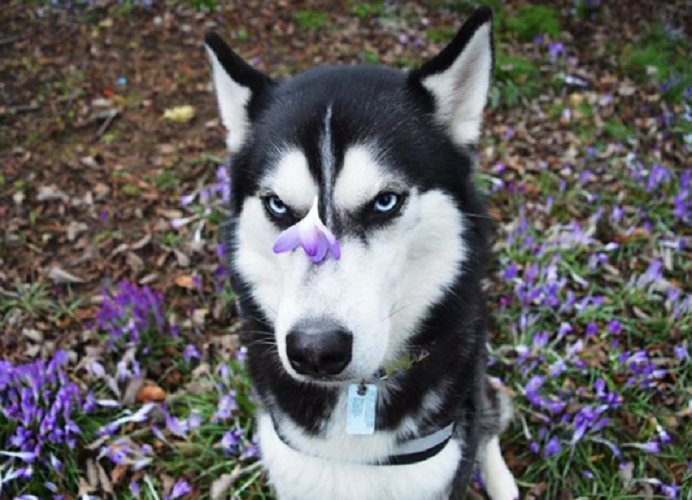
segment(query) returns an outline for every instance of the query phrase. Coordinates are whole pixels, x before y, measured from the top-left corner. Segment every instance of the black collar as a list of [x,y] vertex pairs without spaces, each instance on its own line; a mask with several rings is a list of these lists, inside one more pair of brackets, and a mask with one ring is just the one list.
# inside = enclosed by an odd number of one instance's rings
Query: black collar
[[452,438],[456,424],[452,423],[430,434],[405,441],[397,445],[398,451],[397,453],[376,460],[361,462],[351,461],[324,457],[308,453],[295,447],[286,437],[282,435],[273,419],[272,418],[273,425],[276,433],[280,440],[290,448],[302,454],[327,461],[338,462],[361,465],[378,466],[408,465],[422,462],[435,456],[442,451],[447,444]]

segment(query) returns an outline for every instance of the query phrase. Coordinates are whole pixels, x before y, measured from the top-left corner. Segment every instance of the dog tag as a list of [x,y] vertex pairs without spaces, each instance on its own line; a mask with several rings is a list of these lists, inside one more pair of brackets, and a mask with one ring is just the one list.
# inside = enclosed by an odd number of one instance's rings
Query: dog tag
[[348,391],[346,433],[349,435],[372,435],[375,430],[376,402],[377,402],[377,386],[372,384],[350,384]]

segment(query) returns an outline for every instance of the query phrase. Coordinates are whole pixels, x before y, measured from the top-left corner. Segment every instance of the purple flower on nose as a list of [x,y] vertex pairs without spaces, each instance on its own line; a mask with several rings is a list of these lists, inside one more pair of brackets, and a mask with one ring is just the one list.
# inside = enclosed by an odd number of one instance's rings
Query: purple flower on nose
[[338,242],[333,234],[324,224],[320,218],[318,210],[318,200],[316,198],[311,209],[305,217],[300,221],[281,233],[275,242],[273,250],[276,253],[290,252],[300,245],[313,263],[320,263],[325,257],[329,251],[337,261],[340,257],[340,247]]

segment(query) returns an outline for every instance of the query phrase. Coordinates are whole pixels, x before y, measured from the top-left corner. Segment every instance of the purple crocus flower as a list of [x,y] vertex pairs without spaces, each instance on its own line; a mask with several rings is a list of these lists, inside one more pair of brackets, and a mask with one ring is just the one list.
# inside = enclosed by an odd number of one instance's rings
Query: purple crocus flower
[[217,167],[216,176],[216,182],[213,188],[216,193],[220,195],[222,203],[226,204],[230,203],[231,195],[231,181],[229,173],[229,167],[225,165]]
[[562,448],[557,436],[553,436],[546,445],[544,453],[546,458],[556,454],[560,452]]
[[190,362],[193,359],[200,359],[200,354],[198,348],[193,344],[188,344],[185,348],[183,352],[183,358],[186,362]]
[[[4,428],[7,432],[7,440],[1,447],[6,449],[0,451],[0,462],[8,460],[19,461],[29,464],[44,464],[56,471],[61,467],[60,461],[50,453],[51,449],[66,445],[71,449],[76,446],[81,430],[74,420],[75,415],[88,413],[80,387],[71,381],[64,369],[70,358],[65,351],[57,351],[50,361],[41,360],[22,365],[14,365],[5,361],[0,361],[0,410],[4,418]],[[30,467],[16,468],[14,474],[29,477],[34,469]]]
[[218,444],[224,451],[226,455],[234,455],[238,453],[241,442],[241,438],[243,434],[242,430],[231,430],[225,432],[222,439]]
[[330,250],[333,257],[338,260],[340,257],[340,247],[338,242],[333,234],[324,224],[319,217],[318,206],[318,201],[316,197],[315,200],[309,212],[302,220],[290,227],[279,235],[274,245],[273,250],[276,254],[291,251],[300,246],[314,263],[318,263],[322,261]]
[[139,499],[140,497],[140,489],[138,481],[132,480],[129,486],[131,494],[133,497]]
[[230,418],[234,412],[240,409],[236,400],[236,390],[231,390],[226,394],[222,395],[219,399],[217,405],[217,410],[212,418],[213,423],[219,420],[224,420]]
[[670,484],[672,485],[661,485],[661,491],[665,496],[669,498],[676,499],[679,491],[680,487],[674,484]]
[[653,441],[651,442],[644,443],[642,444],[636,443],[629,445],[649,453],[655,454],[661,451],[660,443]]
[[589,322],[586,328],[585,333],[586,337],[591,337],[597,334],[599,329],[597,325],[593,322]]
[[244,459],[254,459],[259,458],[260,454],[260,450],[258,444],[253,441],[243,450],[242,457]]
[[618,334],[623,331],[623,328],[621,323],[617,320],[613,320],[609,323],[608,327],[608,331],[612,334]]
[[172,433],[181,438],[185,438],[186,434],[184,429],[179,419],[178,419],[172,415],[167,414],[165,418],[166,428]]
[[691,359],[690,358],[689,352],[687,346],[683,345],[679,345],[674,348],[675,355],[678,359],[683,360]]
[[191,486],[184,480],[178,480],[173,486],[170,494],[166,496],[166,500],[175,500],[189,494],[192,490]]
[[548,48],[551,61],[555,62],[560,55],[565,55],[566,51],[564,44],[558,42],[555,43],[550,43]]

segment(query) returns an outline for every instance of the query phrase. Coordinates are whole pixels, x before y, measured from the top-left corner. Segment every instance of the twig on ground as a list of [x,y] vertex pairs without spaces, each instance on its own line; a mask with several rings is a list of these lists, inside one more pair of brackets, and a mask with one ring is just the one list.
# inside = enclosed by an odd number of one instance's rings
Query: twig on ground
[[98,141],[106,132],[111,125],[114,120],[119,114],[118,110],[111,110],[106,117],[104,122],[99,129],[95,137],[94,142]]
[[17,35],[13,36],[7,37],[3,39],[0,39],[0,46],[9,45],[10,45],[26,37],[26,35]]

